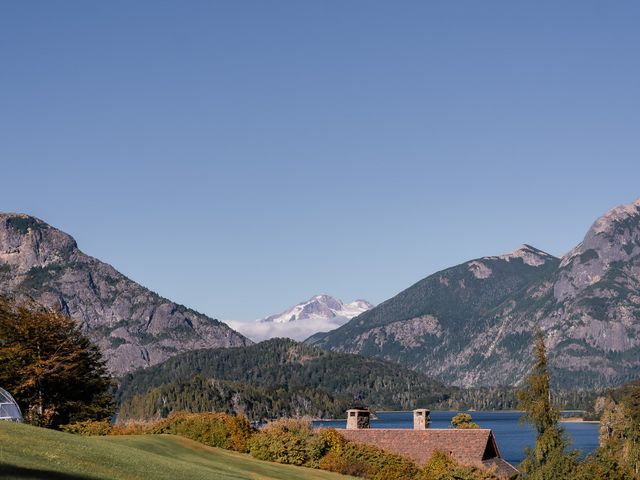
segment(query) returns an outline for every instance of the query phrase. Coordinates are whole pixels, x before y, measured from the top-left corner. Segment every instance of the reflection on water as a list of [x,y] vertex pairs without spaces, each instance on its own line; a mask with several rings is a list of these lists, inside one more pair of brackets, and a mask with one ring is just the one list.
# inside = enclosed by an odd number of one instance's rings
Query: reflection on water
[[[473,421],[483,428],[488,428],[493,430],[502,458],[515,465],[519,464],[524,458],[524,448],[533,446],[535,442],[535,434],[530,425],[518,423],[522,414],[518,412],[506,412],[502,411],[486,412],[468,412],[473,416]],[[572,448],[581,450],[582,454],[586,455],[594,451],[598,445],[598,423],[563,423],[562,425],[572,441]],[[375,412],[378,419],[371,421],[371,428],[413,428],[413,412]],[[460,412],[444,411],[433,411],[431,415],[431,428],[448,428],[453,416]],[[345,428],[347,420],[314,421],[314,426]]]

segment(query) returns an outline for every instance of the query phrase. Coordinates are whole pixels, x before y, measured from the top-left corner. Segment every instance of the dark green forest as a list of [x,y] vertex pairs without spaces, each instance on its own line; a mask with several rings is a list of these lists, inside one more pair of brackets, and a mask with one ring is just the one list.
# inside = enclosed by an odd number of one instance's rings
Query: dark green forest
[[[185,409],[196,411],[219,410],[225,398],[236,399],[226,403],[236,414],[243,411],[252,419],[262,419],[294,414],[327,417],[338,415],[351,404],[362,403],[381,409],[409,409],[425,405],[435,405],[450,398],[454,390],[421,374],[387,362],[346,354],[333,353],[286,339],[273,339],[247,348],[207,349],[194,351],[176,356],[159,365],[123,377],[117,397],[122,406],[121,415],[131,418],[143,413],[145,418],[155,415],[165,415],[174,410]],[[264,405],[256,406],[261,401]]]
[[[249,347],[220,349],[205,349],[184,353],[155,366],[129,374],[122,379],[117,395],[120,420],[165,417],[173,411],[187,410],[195,412],[216,411],[244,414],[253,420],[264,420],[285,416],[310,416],[318,418],[330,418],[341,417],[349,406],[361,403],[378,410],[407,410],[420,407],[435,409],[511,409],[517,406],[515,388],[503,387],[464,389],[447,386],[420,373],[389,362],[347,354],[334,353],[286,339],[273,339]],[[556,397],[564,407],[587,409],[593,402],[595,392],[562,392]]]

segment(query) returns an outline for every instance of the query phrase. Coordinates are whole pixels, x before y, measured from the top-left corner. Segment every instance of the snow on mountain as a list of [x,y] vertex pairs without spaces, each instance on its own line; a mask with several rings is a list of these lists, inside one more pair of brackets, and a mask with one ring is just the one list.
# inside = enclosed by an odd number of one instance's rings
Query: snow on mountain
[[298,304],[278,314],[274,315],[258,320],[258,322],[289,323],[288,322],[311,319],[327,319],[337,317],[342,317],[350,319],[370,309],[374,306],[365,300],[357,300],[348,304],[344,304],[340,299],[324,294],[315,296],[304,302]]
[[286,310],[277,314],[262,318],[254,322],[226,321],[230,326],[255,341],[260,341],[276,337],[284,337],[296,340],[303,340],[316,333],[334,330],[358,315],[372,308],[372,304],[364,300],[359,299],[347,304],[336,298],[325,294],[317,295]]

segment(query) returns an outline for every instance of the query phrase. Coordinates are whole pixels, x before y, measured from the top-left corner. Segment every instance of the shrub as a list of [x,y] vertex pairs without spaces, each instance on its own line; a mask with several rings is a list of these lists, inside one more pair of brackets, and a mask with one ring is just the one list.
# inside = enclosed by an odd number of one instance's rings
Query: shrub
[[495,479],[495,477],[489,473],[476,468],[459,465],[447,454],[436,450],[427,464],[423,468],[421,473],[424,480],[486,480]]
[[398,472],[402,471],[407,472],[412,472],[412,474],[403,478],[415,478],[418,474],[418,470],[414,462],[404,457],[386,452],[376,447],[349,442],[344,447],[343,455],[352,465],[362,465],[366,467],[366,471],[362,476],[378,480],[387,478],[394,479],[403,477],[399,476]]
[[86,436],[104,436],[112,434],[112,426],[108,420],[98,421],[88,420],[60,426],[62,430],[68,433],[76,434]]
[[375,447],[346,441],[335,429],[322,430],[319,434],[327,451],[326,455],[319,461],[318,465],[321,469],[343,474],[380,480],[397,480],[418,478],[419,470],[413,461],[397,455],[389,453]]
[[[337,452],[329,451],[326,455],[321,458],[318,465],[319,469],[339,473],[344,473],[348,471],[350,465],[347,459],[343,456]],[[351,475],[356,476],[362,476],[352,472]]]
[[258,459],[300,466],[318,467],[320,459],[330,450],[328,444],[324,438],[312,430],[310,422],[306,420],[286,419],[281,419],[270,423],[252,437],[249,448],[251,455]]
[[159,421],[151,426],[148,433],[157,434],[173,434],[185,437],[209,446],[217,447],[240,452],[247,452],[249,440],[253,431],[251,426],[246,417],[219,413],[195,413],[180,412],[171,414],[168,418]]
[[406,480],[418,478],[419,471],[415,464],[408,462],[403,462],[392,464],[385,466],[372,477],[372,480]]
[[151,429],[153,428],[154,424],[150,422],[141,422],[132,421],[121,424],[117,424],[112,427],[111,435],[140,435],[147,434],[151,433]]

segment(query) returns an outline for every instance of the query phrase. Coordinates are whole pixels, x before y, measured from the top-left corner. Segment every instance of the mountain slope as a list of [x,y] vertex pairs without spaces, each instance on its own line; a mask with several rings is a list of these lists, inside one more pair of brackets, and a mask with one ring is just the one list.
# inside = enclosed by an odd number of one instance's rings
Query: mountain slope
[[343,352],[356,353],[383,358],[387,360],[398,362],[431,375],[455,381],[455,377],[447,374],[454,364],[460,361],[457,357],[470,340],[488,327],[486,314],[496,306],[535,280],[547,276],[557,268],[560,260],[530,246],[523,246],[512,253],[498,257],[487,257],[470,261],[434,274],[418,282],[391,299],[355,318],[342,327],[324,335],[315,335],[309,342],[321,347]]
[[518,384],[525,376],[531,362],[530,347],[533,333],[539,327],[546,335],[556,382],[566,387],[584,387],[610,385],[634,378],[640,365],[640,200],[632,204],[615,208],[596,221],[580,244],[560,260],[526,245],[506,256],[481,258],[434,274],[332,332],[312,337],[308,342],[338,351],[357,353],[393,360],[461,386]]
[[122,275],[111,266],[81,252],[72,237],[29,215],[1,213],[0,218],[0,293],[8,296],[30,298],[41,304],[59,309],[78,321],[86,332],[102,349],[112,372],[118,374],[158,363],[179,352],[197,348],[241,346],[251,344],[249,340],[220,322],[163,298]]

